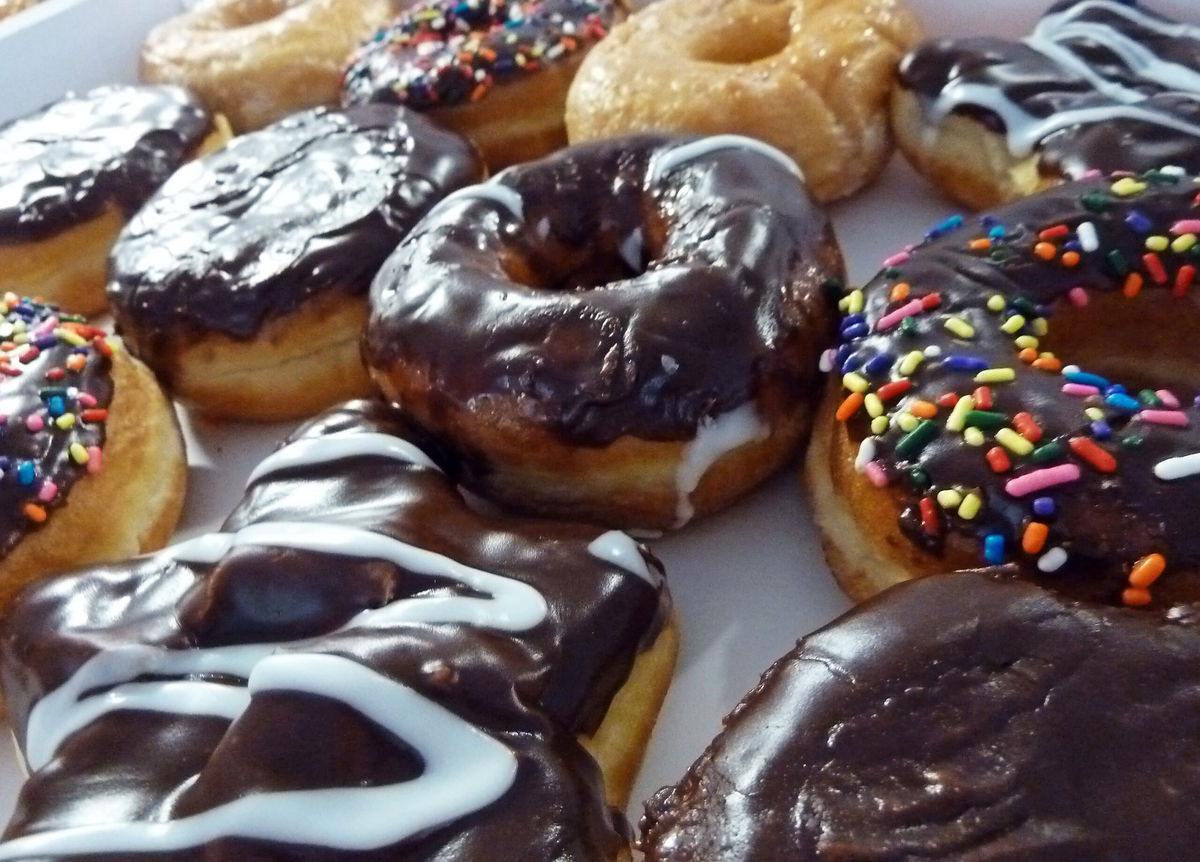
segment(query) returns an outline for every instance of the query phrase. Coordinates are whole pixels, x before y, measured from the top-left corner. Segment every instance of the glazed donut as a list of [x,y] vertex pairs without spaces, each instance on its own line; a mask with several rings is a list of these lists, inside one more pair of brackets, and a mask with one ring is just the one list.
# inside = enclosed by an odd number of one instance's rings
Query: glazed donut
[[730,136],[696,140],[644,136],[583,145],[531,164],[508,169],[490,182],[460,191],[437,206],[384,265],[373,285],[364,353],[380,389],[454,453],[467,486],[508,506],[618,525],[657,528],[676,526],[728,503],[782,464],[806,436],[810,422],[808,398],[817,383],[816,359],[831,333],[830,295],[821,286],[842,276],[842,260],[825,216],[808,198],[793,162],[758,141]]
[[567,90],[585,54],[625,13],[624,0],[428,0],[409,5],[396,21],[363,44],[350,60],[342,85],[342,104],[355,105],[376,101],[402,104],[428,113],[436,122],[470,137],[480,148],[490,168],[495,169],[544,156],[567,145],[563,116]]
[[59,858],[187,860],[308,859],[505,860],[629,860],[627,828],[618,810],[670,677],[677,639],[659,563],[626,535],[576,524],[526,521],[477,513],[421,450],[397,436],[397,422],[377,406],[354,404],[330,412],[300,431],[252,472],[247,493],[218,533],[198,537],[154,555],[57,579],[23,595],[0,638],[5,691],[30,774],[0,848],[0,859]]
[[365,293],[378,267],[420,216],[446,192],[481,178],[482,166],[468,143],[414,113],[393,106],[376,105],[342,111],[316,110],[295,115],[269,128],[237,138],[225,148],[177,173],[123,231],[111,254],[109,297],[117,324],[134,352],[156,371],[176,396],[209,415],[265,420],[307,417],[336,401],[369,391],[368,379],[359,355],[358,338],[366,317]]
[[30,115],[0,126],[0,291],[27,292],[85,314],[104,310],[105,265],[108,252],[123,224],[184,161],[204,146],[216,146],[220,136],[204,109],[190,95],[175,87],[137,87],[120,85],[99,88],[81,96],[69,96]]
[[974,208],[986,207],[1025,196],[1067,178],[1076,180],[1091,171],[1143,171],[1169,164],[1200,172],[1200,27],[1174,23],[1144,8],[1115,0],[1081,0],[1055,4],[1021,43],[987,38],[931,41],[904,58],[893,104],[893,123],[901,147],[913,165],[947,193]]
[[102,562],[161,547],[174,529],[182,504],[186,472],[182,441],[172,410],[150,372],[103,333],[79,318],[10,293],[0,300],[5,319],[0,326],[0,491],[0,616],[22,586],[44,575],[78,565]]
[[897,59],[917,41],[916,20],[898,0],[662,0],[639,11],[613,32],[583,64],[567,98],[566,123],[571,143],[635,132],[661,132],[706,134],[737,133],[764,140],[788,154],[801,166],[814,196],[822,202],[849,195],[871,180],[881,170],[892,150],[886,111]]
[[665,788],[647,804],[643,841],[647,862],[748,862],[752,860],[1022,860],[1028,862],[1119,860],[1162,862],[1192,858],[1200,835],[1200,778],[1193,766],[1200,754],[1195,693],[1200,682],[1200,628],[1194,606],[1177,619],[1073,602],[1026,583],[965,572],[931,577],[897,587],[809,637],[774,666],[725,723],[723,731],[677,786]]
[[1149,584],[1165,568],[1168,574],[1154,585],[1154,603],[1168,605],[1200,597],[1200,538],[1191,518],[1200,499],[1200,438],[1193,342],[1200,323],[1200,310],[1192,284],[1199,261],[1196,182],[1177,170],[1168,170],[1067,184],[975,219],[952,218],[934,228],[918,248],[897,254],[871,283],[843,299],[842,343],[830,360],[836,369],[807,464],[811,496],[833,568],[850,596],[859,599],[916,574],[1013,561],[1025,575],[1076,597],[1131,604],[1151,603]]
[[8,17],[31,7],[40,1],[38,0],[0,0],[0,21]]
[[201,0],[194,7],[155,27],[147,37],[141,51],[140,74],[144,82],[180,84],[189,88],[212,110],[226,116],[238,132],[259,129],[300,110],[336,103],[342,67],[348,54],[361,39],[393,17],[399,0]]

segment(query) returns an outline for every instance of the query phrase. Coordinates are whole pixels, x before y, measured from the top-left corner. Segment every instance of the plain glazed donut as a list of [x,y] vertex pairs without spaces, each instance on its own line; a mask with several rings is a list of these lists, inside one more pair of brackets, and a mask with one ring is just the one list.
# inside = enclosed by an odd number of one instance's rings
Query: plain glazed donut
[[1016,43],[995,38],[945,39],[924,44],[904,59],[893,103],[893,120],[899,144],[913,165],[951,196],[977,209],[1016,199],[1065,179],[1079,179],[1090,171],[1143,171],[1169,164],[1200,172],[1200,27],[1175,23],[1137,5],[1113,0],[1080,0],[1053,5],[1028,37]]
[[0,847],[0,859],[153,859],[163,862],[307,859],[625,862],[629,830],[620,811],[670,678],[677,640],[660,564],[627,535],[579,524],[531,521],[479,513],[418,447],[395,435],[404,429],[380,406],[359,403],[332,411],[298,432],[253,471],[245,496],[218,533],[197,537],[152,556],[72,574],[24,594],[0,637],[0,658],[10,714],[31,773]]
[[427,0],[409,5],[395,22],[364,43],[351,59],[343,80],[342,103],[352,105],[379,102],[400,104],[429,113],[435,121],[472,139],[480,148],[489,167],[494,170],[544,156],[567,145],[563,116],[568,88],[588,50],[625,16],[625,0]]
[[509,169],[488,183],[464,189],[442,202],[412,233],[385,265],[373,284],[364,355],[380,389],[453,452],[469,487],[508,506],[619,525],[658,528],[676,526],[728,503],[783,463],[807,435],[817,357],[832,332],[826,284],[842,277],[842,261],[825,216],[808,198],[793,162],[758,141],[730,136],[697,140],[643,136],[578,146],[538,162]]
[[395,14],[398,0],[202,0],[191,9],[153,28],[142,47],[140,73],[145,82],[179,84],[193,91],[211,110],[225,115],[238,133],[261,128],[299,110],[337,103],[341,71],[346,57],[360,40]]
[[572,85],[567,101],[566,122],[571,143],[636,132],[747,135],[770,143],[792,157],[803,170],[814,196],[823,202],[848,195],[866,184],[883,166],[892,149],[886,112],[897,60],[917,39],[916,21],[898,0],[661,0],[634,14],[591,53]]
[[236,138],[227,146],[177,173],[122,232],[111,254],[109,295],[117,325],[133,351],[156,371],[177,397],[209,415],[265,420],[307,417],[340,400],[370,391],[357,344],[367,315],[365,295],[374,274],[407,231],[444,194],[482,177],[482,164],[468,142],[408,110],[385,105],[372,105],[344,111],[318,109],[292,116],[268,128]]
[[1194,282],[1200,258],[1196,181],[1175,169],[1067,184],[977,218],[955,217],[934,228],[919,247],[893,256],[873,282],[843,299],[842,344],[830,359],[835,371],[808,460],[808,485],[833,569],[849,595],[860,599],[900,580],[938,571],[1011,561],[1045,586],[1097,601],[1166,606],[1200,597],[1200,535],[1193,520],[1200,498],[1200,433],[1195,336],[1200,329],[1200,308]]
[[1194,605],[1172,618],[1069,601],[1030,584],[964,571],[898,586],[807,638],[774,665],[723,725],[724,729],[678,785],[662,789],[648,804],[642,840],[647,862],[842,862],[864,860],[1083,862],[1127,860],[1166,862],[1193,858],[1200,839],[1200,713],[1195,706],[1200,680],[1200,621]]

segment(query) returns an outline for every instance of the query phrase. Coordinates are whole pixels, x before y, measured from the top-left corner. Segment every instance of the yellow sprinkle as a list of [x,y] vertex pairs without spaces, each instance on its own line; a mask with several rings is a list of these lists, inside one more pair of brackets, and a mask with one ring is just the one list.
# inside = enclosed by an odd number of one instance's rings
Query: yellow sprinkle
[[1167,236],[1156,235],[1147,238],[1145,241],[1145,247],[1149,250],[1159,252],[1165,251],[1168,247],[1170,242]]
[[1123,177],[1112,184],[1111,191],[1118,196],[1130,196],[1144,191],[1147,187],[1145,183],[1139,182],[1131,177]]
[[945,427],[950,431],[957,432],[964,431],[966,414],[974,409],[974,397],[967,395],[959,398],[952,409],[946,421]]
[[1039,354],[1039,359],[1054,359],[1056,355],[1052,352],[1046,351]]
[[54,329],[55,336],[73,346],[79,347],[88,344],[88,341],[76,332],[74,331],[61,328]]
[[1013,368],[1009,367],[999,367],[986,369],[976,374],[974,378],[974,382],[984,384],[993,383],[1012,382],[1015,378],[1015,372]]
[[873,434],[880,435],[886,432],[889,426],[889,420],[887,416],[880,416],[871,420],[871,424],[870,427]]
[[71,413],[65,413],[55,419],[55,425],[60,429],[65,430],[71,428],[75,423],[75,415]]
[[958,515],[965,520],[973,520],[982,508],[982,500],[978,494],[971,492],[966,495],[958,509]]
[[1048,332],[1049,325],[1047,319],[1039,317],[1034,319],[1030,324],[1032,330],[1035,335],[1039,337],[1045,336]]
[[883,415],[885,411],[884,404],[877,394],[873,393],[868,393],[865,397],[864,402],[866,410],[871,417],[879,417]]
[[1019,335],[1014,340],[1015,345],[1020,349],[1036,349],[1039,344],[1039,340],[1037,337],[1030,335]]
[[914,350],[905,355],[898,365],[897,371],[903,376],[909,376],[914,372],[924,359],[924,353],[920,350]]
[[1004,321],[1000,326],[1001,330],[1008,334],[1015,334],[1024,327],[1026,320],[1024,316],[1016,314]]
[[864,306],[864,299],[863,292],[859,289],[854,289],[846,298],[847,308],[847,312],[851,314],[856,314],[861,312]]
[[950,509],[958,507],[962,501],[962,496],[958,491],[951,489],[945,489],[937,493],[936,498],[938,504],[944,508]]
[[1099,421],[1105,419],[1105,415],[1103,410],[1097,407],[1087,407],[1084,411],[1086,416],[1093,421]]
[[966,429],[963,434],[964,440],[969,445],[978,447],[984,445],[986,439],[984,433],[980,428],[973,426]]
[[1006,306],[1005,298],[999,294],[994,294],[987,299],[987,307],[990,311],[997,312],[1002,312]]
[[895,419],[896,423],[900,429],[906,432],[910,431],[916,428],[920,421],[917,417],[910,413],[905,412],[897,415]]
[[1035,445],[1011,428],[1002,428],[995,433],[995,440],[1011,451],[1020,456],[1027,455],[1032,452]]
[[89,455],[85,447],[81,444],[77,442],[70,445],[69,449],[69,453],[72,459],[78,464],[86,464],[89,459]]
[[1186,252],[1196,244],[1197,238],[1195,234],[1191,233],[1187,233],[1178,237],[1172,242],[1170,247],[1173,252],[1180,253]]
[[869,381],[861,375],[853,372],[843,375],[843,387],[853,392],[857,392],[861,393],[867,391],[870,387]]
[[14,334],[11,340],[18,345],[26,344],[30,340],[28,332],[21,331]]
[[954,335],[963,339],[970,339],[974,337],[975,331],[973,327],[965,320],[959,317],[952,317],[945,320],[944,327]]
[[105,341],[109,348],[115,352],[123,352],[125,349],[124,341],[119,335],[109,335],[105,337]]

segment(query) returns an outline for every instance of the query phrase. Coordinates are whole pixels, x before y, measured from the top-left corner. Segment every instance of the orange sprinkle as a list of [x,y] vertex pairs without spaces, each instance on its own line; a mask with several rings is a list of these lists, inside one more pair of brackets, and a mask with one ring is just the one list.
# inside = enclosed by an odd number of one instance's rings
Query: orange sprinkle
[[1035,348],[1025,348],[1018,353],[1018,359],[1027,363],[1031,363],[1035,361],[1038,355]]
[[992,244],[990,239],[986,238],[979,238],[971,241],[968,245],[970,250],[979,251],[985,251],[990,249]]
[[1166,562],[1164,557],[1157,553],[1151,553],[1141,558],[1133,565],[1128,579],[1131,587],[1142,589],[1148,588],[1165,570]]
[[1039,553],[1044,547],[1049,531],[1048,525],[1040,522],[1031,521],[1024,530],[1022,538],[1022,548],[1024,552],[1031,555]]
[[889,297],[890,301],[895,302],[905,301],[908,298],[910,290],[910,284],[901,282],[894,285],[891,290]]
[[908,411],[914,415],[926,419],[933,418],[937,413],[937,406],[930,402],[922,400],[917,400],[908,406]]
[[1043,370],[1054,372],[1061,371],[1062,365],[1061,360],[1055,357],[1041,357],[1032,363],[1033,367]]
[[1124,296],[1128,298],[1135,298],[1140,292],[1144,282],[1143,276],[1139,273],[1131,272],[1127,276],[1124,282],[1123,289]]
[[1065,267],[1072,268],[1078,266],[1080,259],[1079,253],[1074,251],[1067,251],[1062,255],[1061,262]]
[[1039,242],[1034,246],[1033,251],[1036,256],[1044,260],[1051,260],[1056,256],[1057,250],[1055,246],[1047,242]]
[[45,509],[41,506],[31,503],[27,503],[24,507],[23,511],[27,518],[36,523],[44,523],[47,519],[47,514]]
[[86,357],[81,354],[73,354],[67,358],[66,364],[67,368],[72,371],[79,371],[83,369],[86,364]]
[[1122,600],[1125,605],[1133,607],[1139,607],[1147,605],[1151,602],[1151,596],[1148,590],[1137,588],[1127,588],[1122,593]]
[[837,410],[835,415],[837,420],[845,422],[857,412],[864,402],[864,394],[860,392],[852,392],[846,397]]

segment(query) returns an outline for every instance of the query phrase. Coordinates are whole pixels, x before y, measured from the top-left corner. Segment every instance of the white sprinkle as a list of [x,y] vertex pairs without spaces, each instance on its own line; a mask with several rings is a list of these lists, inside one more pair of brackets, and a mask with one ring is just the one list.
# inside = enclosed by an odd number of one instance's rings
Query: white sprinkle
[[1094,223],[1090,222],[1083,222],[1077,228],[1076,233],[1082,249],[1086,252],[1096,251],[1099,247],[1098,235]]
[[1193,453],[1188,455],[1170,458],[1158,462],[1153,469],[1154,474],[1157,478],[1167,481],[1173,481],[1200,473],[1200,453]]
[[819,365],[819,370],[823,373],[827,373],[831,371],[833,367],[833,363],[836,356],[836,351],[832,349],[828,349],[821,354]]
[[1163,174],[1177,177],[1185,175],[1186,171],[1182,166],[1170,165],[1161,168],[1159,172]]
[[1079,373],[1082,369],[1077,365],[1067,365],[1061,369],[1061,374],[1065,375],[1070,374]]
[[861,443],[855,461],[855,470],[860,473],[864,472],[866,465],[874,459],[877,451],[877,446],[873,437],[866,437]]
[[1037,566],[1040,571],[1047,573],[1056,571],[1064,565],[1067,560],[1068,556],[1067,552],[1061,547],[1053,547],[1038,559]]
[[939,357],[942,353],[942,349],[936,345],[930,345],[924,349],[924,354],[926,357],[931,359]]

